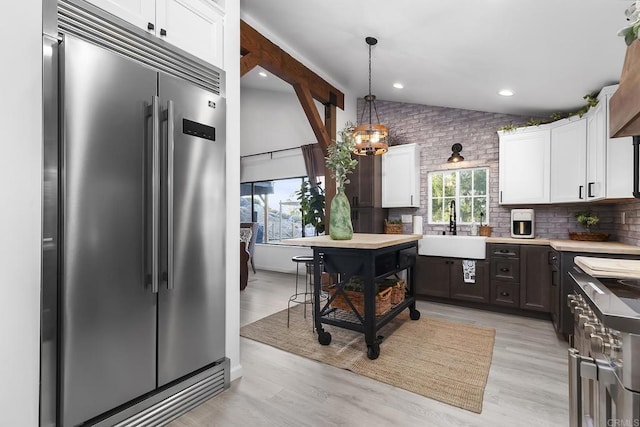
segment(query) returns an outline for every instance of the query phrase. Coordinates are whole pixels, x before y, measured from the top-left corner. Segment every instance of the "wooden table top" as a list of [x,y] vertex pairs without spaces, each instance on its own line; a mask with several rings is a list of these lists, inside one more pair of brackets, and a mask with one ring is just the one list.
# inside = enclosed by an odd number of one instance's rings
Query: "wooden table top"
[[319,236],[300,238],[288,239],[282,240],[283,244],[291,245],[315,247],[350,248],[355,249],[377,249],[420,240],[423,236],[419,234],[378,234],[354,233],[353,238],[349,240],[334,240],[327,236]]

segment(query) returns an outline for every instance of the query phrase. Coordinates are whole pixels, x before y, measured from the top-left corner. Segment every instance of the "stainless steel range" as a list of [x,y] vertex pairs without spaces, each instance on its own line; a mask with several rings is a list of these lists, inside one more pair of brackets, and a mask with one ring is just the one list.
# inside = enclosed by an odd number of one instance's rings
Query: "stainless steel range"
[[594,278],[575,266],[569,274],[575,282],[573,295],[569,295],[568,303],[575,318],[572,346],[569,351],[570,426],[617,427],[640,426],[640,285],[638,281],[614,278]]

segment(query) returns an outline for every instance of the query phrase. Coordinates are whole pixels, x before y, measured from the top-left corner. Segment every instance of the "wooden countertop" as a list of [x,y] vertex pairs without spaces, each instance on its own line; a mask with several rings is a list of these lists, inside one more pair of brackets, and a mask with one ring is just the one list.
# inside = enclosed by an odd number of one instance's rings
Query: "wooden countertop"
[[634,245],[626,244],[619,242],[602,242],[580,241],[565,239],[542,239],[538,238],[532,239],[520,239],[500,237],[488,237],[486,243],[503,243],[527,245],[548,245],[559,251],[568,252],[600,253],[613,254],[617,254],[640,255],[640,247]]
[[621,278],[640,279],[640,260],[632,260],[618,259],[576,256],[573,261],[586,272],[593,277],[610,277]]
[[288,239],[282,240],[283,244],[291,245],[315,247],[351,248],[358,249],[377,249],[386,247],[420,240],[424,236],[416,234],[376,234],[354,233],[353,238],[349,240],[334,240],[327,236],[320,236]]

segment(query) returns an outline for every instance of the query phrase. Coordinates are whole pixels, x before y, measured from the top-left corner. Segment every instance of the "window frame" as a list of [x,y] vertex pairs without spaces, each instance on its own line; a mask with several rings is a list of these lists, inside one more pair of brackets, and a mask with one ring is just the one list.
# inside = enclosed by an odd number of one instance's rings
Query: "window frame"
[[[469,171],[473,174],[475,170],[484,170],[486,174],[485,185],[485,196],[472,196],[472,198],[477,198],[486,197],[486,205],[484,212],[483,223],[489,223],[490,191],[490,168],[487,166],[480,166],[474,167],[458,169],[436,170],[428,172],[427,177],[427,223],[431,225],[447,225],[449,221],[443,220],[442,222],[433,220],[433,177],[437,175],[442,175],[443,189],[442,200],[453,199],[456,203],[456,216],[458,225],[470,225],[479,222],[480,218],[472,218],[472,222],[465,222],[461,221],[460,209],[461,205],[461,199],[468,197],[460,195],[460,173]],[[444,191],[445,176],[449,174],[455,174],[456,179],[455,186],[455,196],[445,196]],[[475,178],[472,178],[472,191],[476,190],[475,185]],[[448,209],[445,205],[442,209]]]
[[[253,222],[253,213],[255,210],[256,203],[255,184],[269,182],[275,185],[279,181],[299,180],[301,186],[303,181],[309,182],[309,178],[306,176],[294,176],[294,177],[271,179],[265,179],[257,181],[241,182],[239,186],[249,186],[252,193],[243,196],[241,191],[241,200],[246,197],[251,201],[250,211],[252,216],[251,221],[244,221],[247,222]],[[282,240],[282,217],[281,212],[279,212],[279,220],[275,223],[281,238],[278,240],[262,240],[259,244],[280,245]],[[297,206],[297,210],[299,211],[300,204],[295,195],[291,201],[278,201],[280,211],[281,211],[283,206]],[[256,221],[265,228],[269,226],[269,224],[263,221]],[[266,233],[266,229],[263,235],[268,239],[272,233]],[[302,227],[302,223],[300,220],[300,228]],[[316,181],[320,182],[316,177]],[[302,237],[300,236],[294,236],[292,237]],[[308,225],[307,225],[307,227],[313,227]]]

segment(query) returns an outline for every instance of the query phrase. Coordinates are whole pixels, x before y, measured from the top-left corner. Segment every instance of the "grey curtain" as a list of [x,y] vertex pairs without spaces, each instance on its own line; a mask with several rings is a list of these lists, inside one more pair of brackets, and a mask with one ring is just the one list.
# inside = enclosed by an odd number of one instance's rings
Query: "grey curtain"
[[302,152],[308,177],[313,184],[317,176],[324,176],[325,172],[325,160],[321,147],[316,143],[300,146]]

